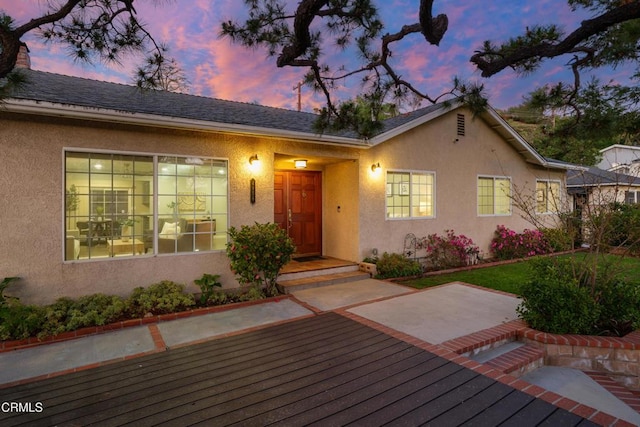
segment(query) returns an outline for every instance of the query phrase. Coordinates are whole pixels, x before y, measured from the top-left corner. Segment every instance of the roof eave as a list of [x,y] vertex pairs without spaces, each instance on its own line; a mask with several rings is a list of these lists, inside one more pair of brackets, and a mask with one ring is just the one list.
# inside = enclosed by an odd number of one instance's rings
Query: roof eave
[[134,113],[100,108],[96,108],[31,100],[15,99],[5,99],[4,106],[6,111],[17,113],[85,120],[184,130],[192,130],[206,132],[219,132],[255,136],[299,140],[321,144],[345,146],[356,148],[369,148],[371,144],[367,141],[352,138],[268,128],[238,124],[207,121],[140,113]]

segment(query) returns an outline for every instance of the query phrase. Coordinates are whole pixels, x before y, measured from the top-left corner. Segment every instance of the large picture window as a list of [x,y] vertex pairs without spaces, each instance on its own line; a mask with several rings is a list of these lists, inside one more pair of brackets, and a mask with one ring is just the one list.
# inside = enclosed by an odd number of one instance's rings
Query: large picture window
[[227,186],[227,162],[223,160],[189,157],[108,153],[95,153],[67,151],[65,155],[65,224],[66,236],[65,259],[90,259],[129,256],[139,256],[169,253],[221,250],[225,249],[228,205]]
[[434,198],[435,174],[430,172],[399,172],[387,171],[386,190],[386,214],[388,219],[415,218],[425,218],[434,217],[435,213],[435,202]]
[[478,211],[478,215],[483,216],[488,216],[511,215],[511,180],[506,177],[478,177],[477,188],[478,202],[477,200]]
[[536,185],[536,213],[540,214],[549,213],[555,213],[559,212],[560,204],[560,181],[537,180]]

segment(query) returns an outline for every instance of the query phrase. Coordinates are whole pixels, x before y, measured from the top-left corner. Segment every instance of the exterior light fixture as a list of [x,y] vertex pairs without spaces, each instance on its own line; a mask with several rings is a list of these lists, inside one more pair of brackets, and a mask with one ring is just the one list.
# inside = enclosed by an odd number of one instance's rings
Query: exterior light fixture
[[257,154],[253,154],[249,159],[249,163],[251,166],[255,166],[259,165],[260,161],[258,158]]
[[307,160],[305,159],[297,159],[299,160],[294,160],[294,164],[295,168],[299,169],[303,169],[307,167]]
[[372,164],[371,168],[372,172],[377,173],[379,170],[380,172],[381,167],[379,162]]

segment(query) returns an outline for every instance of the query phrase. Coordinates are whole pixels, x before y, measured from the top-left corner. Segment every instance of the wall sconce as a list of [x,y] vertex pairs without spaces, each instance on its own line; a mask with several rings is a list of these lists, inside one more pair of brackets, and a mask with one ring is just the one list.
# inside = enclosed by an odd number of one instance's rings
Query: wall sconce
[[371,170],[374,174],[375,173],[379,172],[381,169],[380,163],[378,162],[373,164],[372,163]]
[[295,168],[299,169],[303,169],[307,167],[307,160],[305,159],[297,159],[299,160],[294,160],[294,164]]
[[249,158],[249,169],[253,172],[255,172],[259,170],[260,166],[260,161],[256,153]]

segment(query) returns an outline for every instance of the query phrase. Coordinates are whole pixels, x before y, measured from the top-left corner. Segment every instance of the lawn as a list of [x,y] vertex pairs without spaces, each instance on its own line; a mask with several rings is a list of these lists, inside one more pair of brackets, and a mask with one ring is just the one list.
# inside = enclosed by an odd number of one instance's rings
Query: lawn
[[[516,263],[490,266],[483,268],[453,273],[429,276],[404,282],[402,284],[421,289],[451,282],[459,281],[519,295],[520,285],[528,281],[531,275],[530,261],[525,260]],[[621,275],[630,280],[637,280],[640,276],[640,259],[610,255],[606,257],[606,261],[621,271]],[[563,255],[567,257],[587,257],[587,253],[578,253],[571,255]]]

